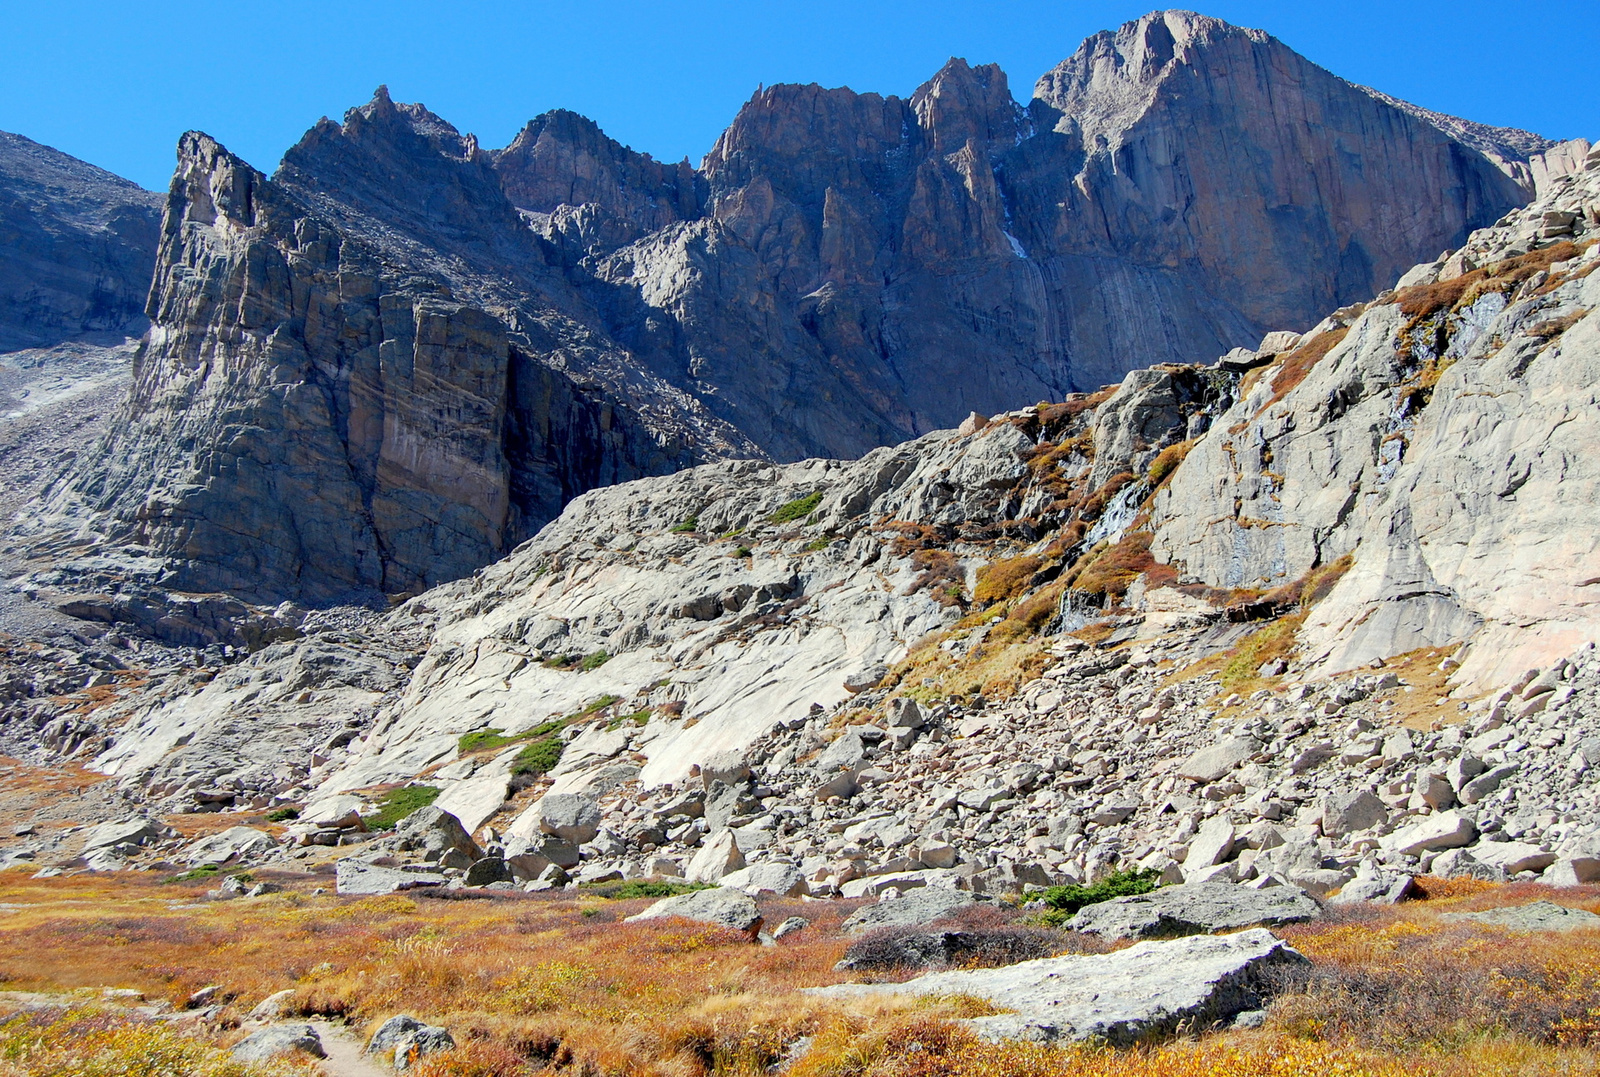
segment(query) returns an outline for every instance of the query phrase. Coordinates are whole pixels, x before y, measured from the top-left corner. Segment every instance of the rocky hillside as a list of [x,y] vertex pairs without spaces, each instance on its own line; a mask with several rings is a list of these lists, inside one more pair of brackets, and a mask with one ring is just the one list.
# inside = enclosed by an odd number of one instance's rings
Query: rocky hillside
[[155,261],[162,197],[128,181],[21,136],[0,131],[0,352],[50,345],[87,334],[137,335],[145,327],[145,299]]
[[[77,758],[117,777],[130,803],[167,811],[303,809],[281,840],[252,829],[222,853],[316,867],[365,844],[373,805],[427,802],[460,820],[505,883],[675,875],[790,893],[862,895],[925,886],[1000,890],[1101,877],[1130,866],[1176,879],[1397,897],[1417,872],[1582,881],[1600,877],[1595,738],[1597,527],[1595,364],[1600,362],[1600,151],[1530,206],[1472,234],[1460,249],[1411,269],[1372,302],[1207,365],[1167,364],[1129,374],[1118,387],[983,418],[849,461],[721,462],[586,493],[505,560],[379,613],[276,610],[246,624],[195,602],[184,630],[241,632],[205,654],[165,652],[114,631],[84,645],[11,650],[3,737],[12,754]],[[171,854],[156,829],[81,850],[69,836],[34,841],[35,856],[86,853],[102,868]],[[340,870],[363,876],[419,852],[386,837]]]
[[162,229],[147,335],[126,409],[99,451],[84,458],[27,524],[29,552],[75,591],[147,602],[154,587],[323,604],[351,595],[412,593],[489,563],[532,535],[583,490],[716,459],[847,458],[985,413],[1092,389],[1157,362],[1203,362],[1274,330],[1303,330],[1338,305],[1369,298],[1419,258],[1432,257],[1529,198],[1534,158],[1551,143],[1404,109],[1321,70],[1265,34],[1184,12],[1162,12],[1093,38],[1039,81],[1027,107],[1016,105],[1003,71],[954,59],[907,99],[792,84],[762,89],[740,112],[699,167],[661,164],[617,144],[584,119],[561,111],[535,119],[506,150],[490,152],[420,105],[394,104],[385,91],[338,122],[320,120],[269,179],[202,134],[185,135]]

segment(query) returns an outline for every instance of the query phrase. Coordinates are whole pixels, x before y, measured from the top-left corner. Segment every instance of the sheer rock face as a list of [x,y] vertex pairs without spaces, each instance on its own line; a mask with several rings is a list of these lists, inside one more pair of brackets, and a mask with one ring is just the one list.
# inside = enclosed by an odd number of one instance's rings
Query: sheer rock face
[[[46,523],[72,523],[86,506],[107,545],[173,559],[165,583],[183,590],[226,590],[255,599],[326,599],[351,591],[416,589],[472,571],[554,515],[579,490],[672,465],[623,409],[534,358],[499,317],[453,296],[448,278],[407,271],[405,236],[380,248],[330,224],[284,183],[270,181],[201,134],[184,139],[163,230],[159,271],[150,300],[151,330],[136,359],[132,393],[110,436],[52,499]],[[451,235],[450,268],[516,243],[532,266],[538,249],[515,233],[481,235],[449,199],[439,202],[423,188],[436,228]],[[361,144],[360,122],[345,140],[321,124],[295,152],[300,160],[320,151],[337,162]],[[485,164],[466,155],[455,189],[494,181]],[[406,219],[408,206],[379,206],[394,220]],[[391,239],[368,219],[366,236]],[[57,532],[34,550],[49,553]]]
[[58,553],[64,531],[77,549],[87,508],[92,532],[162,566],[166,586],[321,601],[353,589],[411,590],[472,571],[526,538],[584,489],[718,458],[849,458],[961,420],[1096,386],[1161,361],[1203,360],[1376,291],[1400,270],[1524,200],[1523,191],[1486,157],[1440,129],[1320,70],[1265,35],[1184,13],[1164,13],[1095,37],[1040,82],[1028,109],[1017,106],[1000,69],[953,60],[908,99],[792,85],[763,89],[744,107],[697,171],[632,152],[572,113],[547,113],[494,154],[425,109],[378,96],[337,123],[320,120],[269,181],[201,135],[186,137],[170,197],[133,398],[103,449],[55,492],[36,552]]
[[144,327],[143,310],[156,252],[162,196],[22,136],[0,132],[0,352],[52,344],[88,333],[139,333]]

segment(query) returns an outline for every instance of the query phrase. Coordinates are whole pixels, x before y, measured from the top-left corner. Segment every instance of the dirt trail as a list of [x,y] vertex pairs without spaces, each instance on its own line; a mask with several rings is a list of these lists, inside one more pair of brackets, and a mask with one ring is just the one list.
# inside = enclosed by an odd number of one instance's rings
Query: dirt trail
[[364,1055],[362,1051],[363,1044],[345,1025],[324,1021],[313,1020],[308,1022],[316,1029],[327,1057],[319,1062],[328,1077],[392,1077],[392,1072]]

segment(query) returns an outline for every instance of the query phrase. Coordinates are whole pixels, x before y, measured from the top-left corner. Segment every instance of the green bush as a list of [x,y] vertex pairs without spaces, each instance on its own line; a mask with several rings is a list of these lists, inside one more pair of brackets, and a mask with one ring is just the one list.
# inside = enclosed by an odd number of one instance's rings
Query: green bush
[[609,887],[599,895],[617,900],[644,898],[659,899],[705,889],[714,888],[714,884],[659,880],[631,880],[618,885],[613,891]]
[[741,545],[734,551],[733,556],[737,558],[747,558],[752,556],[752,551],[750,547]]
[[691,515],[669,529],[674,533],[688,533],[697,530],[698,526],[698,516]]
[[171,883],[177,883],[214,878],[222,873],[219,865],[212,863],[208,863],[193,868],[179,874],[168,877],[165,881]]
[[1050,887],[1043,891],[1042,898],[1048,909],[1040,919],[1052,926],[1061,926],[1083,907],[1120,897],[1151,892],[1159,886],[1159,872],[1152,869],[1138,869],[1130,871],[1118,871],[1091,885],[1074,884]]
[[266,814],[265,819],[269,822],[282,822],[296,820],[299,816],[299,810],[293,807],[284,806],[273,810]]
[[475,752],[495,750],[520,740],[522,736],[507,736],[499,729],[481,729],[464,734],[459,738],[458,745],[460,755],[467,755]]
[[441,793],[440,788],[426,785],[411,785],[391,790],[379,803],[379,811],[365,820],[369,830],[385,830],[394,828],[399,821],[418,809],[431,805]]
[[510,771],[513,776],[538,776],[546,773],[555,767],[560,760],[564,746],[558,736],[550,734],[534,741],[521,750],[513,760]]
[[579,665],[582,671],[587,672],[598,668],[610,660],[611,656],[603,649],[590,654],[583,658]]
[[805,552],[818,552],[827,548],[831,545],[832,539],[825,536],[814,540],[805,547]]
[[823,495],[822,490],[788,502],[772,513],[768,520],[773,523],[782,523],[789,522],[806,517],[819,505]]

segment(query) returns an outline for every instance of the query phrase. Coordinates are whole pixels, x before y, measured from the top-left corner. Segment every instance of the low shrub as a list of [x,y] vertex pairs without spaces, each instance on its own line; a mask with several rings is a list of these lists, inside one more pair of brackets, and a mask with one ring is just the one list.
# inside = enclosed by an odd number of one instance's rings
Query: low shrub
[[1044,564],[1043,559],[1033,555],[1024,555],[995,561],[978,571],[973,597],[975,604],[985,607],[1020,596]]
[[604,650],[599,650],[584,657],[579,664],[580,670],[584,672],[593,671],[609,661],[612,656]]
[[697,516],[691,515],[672,527],[670,531],[674,533],[689,533],[697,530],[699,521]]
[[769,521],[776,524],[802,519],[815,510],[822,500],[823,492],[818,491],[790,501],[769,515]]
[[1159,886],[1160,873],[1151,869],[1135,869],[1114,872],[1097,882],[1089,885],[1076,884],[1048,887],[1041,896],[1047,908],[1040,918],[1047,924],[1056,925],[1064,924],[1083,907],[1111,900],[1118,897],[1149,893]]
[[269,811],[264,818],[269,822],[285,822],[299,819],[299,809],[292,807],[286,806]]
[[406,786],[392,790],[379,801],[379,810],[375,815],[365,818],[368,828],[374,830],[392,829],[399,821],[418,809],[431,805],[442,792],[438,787],[418,784]]

